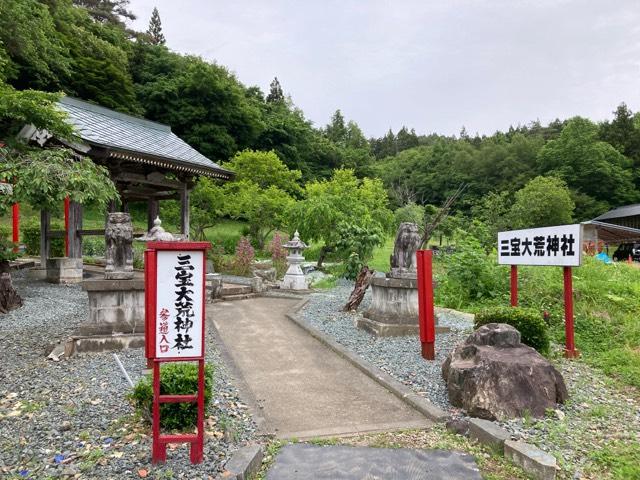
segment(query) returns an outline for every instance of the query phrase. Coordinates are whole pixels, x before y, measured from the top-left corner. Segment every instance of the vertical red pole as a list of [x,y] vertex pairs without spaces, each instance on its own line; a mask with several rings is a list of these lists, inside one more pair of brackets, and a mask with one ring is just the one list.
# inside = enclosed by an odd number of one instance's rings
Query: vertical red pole
[[432,266],[432,250],[420,250],[416,252],[417,259],[418,287],[419,325],[422,357],[428,360],[435,360],[435,323]]
[[160,381],[160,362],[156,360],[153,364],[153,392],[154,392],[152,408],[152,433],[153,437],[152,452],[152,463],[166,462],[166,444],[160,442]]
[[68,196],[64,200],[64,219],[65,235],[64,239],[65,251],[65,256],[68,257],[69,253],[68,235],[69,223],[69,210],[70,200]]
[[197,405],[198,409],[197,428],[197,440],[191,444],[190,453],[190,459],[193,464],[201,463],[203,459],[204,431],[204,402],[205,380],[204,374],[205,364],[204,358],[198,361],[199,368],[198,375],[198,392]]
[[518,307],[518,274],[517,265],[511,265],[510,280],[510,303],[512,307]]
[[12,206],[12,242],[16,244],[13,250],[14,252],[18,251],[17,243],[19,242],[19,235],[20,213],[20,206],[18,202]]
[[147,368],[151,368],[153,364],[153,359],[155,355],[155,323],[157,292],[157,275],[156,250],[145,250],[144,254],[145,268],[145,355],[147,359]]
[[573,294],[572,281],[572,268],[568,266],[563,267],[564,279],[564,292],[565,314],[565,335],[566,339],[565,352],[565,358],[576,358],[580,353],[575,349],[574,330]]

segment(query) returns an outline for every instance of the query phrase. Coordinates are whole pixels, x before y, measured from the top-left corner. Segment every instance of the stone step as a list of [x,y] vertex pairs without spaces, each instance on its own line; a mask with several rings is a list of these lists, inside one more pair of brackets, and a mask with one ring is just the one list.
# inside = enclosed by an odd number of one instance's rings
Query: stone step
[[252,293],[245,293],[241,294],[225,295],[223,294],[219,300],[224,301],[243,300],[244,299],[254,298],[258,296],[258,294]]
[[225,284],[222,289],[221,296],[226,296],[246,294],[252,293],[252,290],[250,286],[238,285],[231,285]]

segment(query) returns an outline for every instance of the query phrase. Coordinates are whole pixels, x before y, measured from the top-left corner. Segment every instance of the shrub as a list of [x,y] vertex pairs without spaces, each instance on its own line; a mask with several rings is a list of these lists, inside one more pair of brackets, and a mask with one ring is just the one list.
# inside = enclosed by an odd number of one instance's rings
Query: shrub
[[363,267],[365,265],[358,254],[354,252],[349,257],[344,264],[343,276],[347,279],[351,280],[355,280]]
[[82,243],[82,247],[83,255],[94,257],[101,257],[105,256],[105,252],[106,248],[105,239],[101,237],[84,237]]
[[532,347],[544,354],[548,353],[550,340],[549,337],[548,327],[543,317],[542,313],[534,309],[515,307],[495,307],[486,309],[476,315],[474,328],[478,328],[489,323],[503,323],[511,325],[520,332],[522,343]]
[[506,270],[498,265],[495,255],[487,255],[477,238],[464,231],[458,230],[456,237],[456,247],[454,253],[447,255],[445,260],[446,274],[438,279],[440,283],[439,293],[447,305],[456,308],[474,301],[495,298],[508,290]]
[[214,242],[209,252],[209,259],[212,261],[214,270],[215,272],[220,273],[226,270],[227,264],[225,257],[225,249],[221,241]]
[[[160,394],[195,394],[198,389],[198,365],[191,363],[182,362],[162,365],[160,379]],[[169,430],[191,430],[197,425],[197,403],[168,403],[161,405],[161,428]],[[133,402],[135,408],[147,420],[151,419],[153,398],[152,376],[148,375],[142,378],[127,397]],[[213,367],[209,364],[205,364],[205,407],[210,401],[212,396],[213,374]]]
[[235,256],[232,262],[232,267],[233,273],[237,275],[246,276],[251,273],[251,266],[255,258],[255,252],[253,247],[247,237],[241,237],[236,247]]
[[425,207],[421,205],[417,205],[415,202],[411,202],[395,210],[394,215],[394,223],[396,230],[402,222],[416,223],[419,227],[423,225],[425,221]]
[[[40,254],[40,226],[39,222],[30,222],[21,226],[21,235],[22,241],[25,245],[25,254],[36,256]],[[55,238],[50,240],[50,257],[63,257],[65,254],[63,238]],[[57,222],[51,222],[50,230],[64,230],[64,224]]]
[[287,267],[286,256],[287,258],[287,249],[284,248],[284,244],[288,243],[289,237],[287,233],[276,231],[267,247],[267,250],[271,255],[272,262],[273,266],[276,270],[277,278],[279,278],[285,274]]

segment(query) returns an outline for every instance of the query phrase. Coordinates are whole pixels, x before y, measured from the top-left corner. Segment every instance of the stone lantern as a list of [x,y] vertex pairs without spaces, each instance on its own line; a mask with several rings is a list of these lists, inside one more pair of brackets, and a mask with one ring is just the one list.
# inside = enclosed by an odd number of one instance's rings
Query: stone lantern
[[302,255],[302,251],[307,248],[306,244],[300,240],[298,231],[296,230],[293,238],[284,245],[284,248],[288,250],[288,254],[286,258],[288,263],[288,269],[283,279],[281,289],[300,290],[307,290],[308,288],[304,275],[300,265],[304,261],[304,257]]

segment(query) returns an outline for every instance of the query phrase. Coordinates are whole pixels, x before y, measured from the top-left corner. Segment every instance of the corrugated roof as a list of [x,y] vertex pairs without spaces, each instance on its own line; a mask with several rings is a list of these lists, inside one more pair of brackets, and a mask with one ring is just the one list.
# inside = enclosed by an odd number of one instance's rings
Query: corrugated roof
[[174,134],[169,126],[118,112],[71,97],[63,97],[58,104],[68,115],[70,123],[75,127],[80,138],[89,144],[114,150],[114,157],[147,163],[156,163],[163,160],[170,164],[162,166],[176,166],[178,170],[185,170],[194,173],[209,175],[227,179],[232,177],[232,173],[222,168],[217,164],[200,153]]
[[593,220],[599,221],[611,219],[621,218],[640,215],[640,204],[634,204],[616,208],[597,217]]

